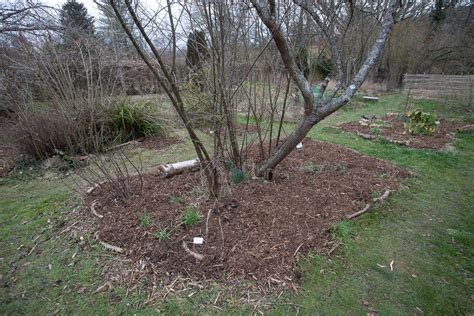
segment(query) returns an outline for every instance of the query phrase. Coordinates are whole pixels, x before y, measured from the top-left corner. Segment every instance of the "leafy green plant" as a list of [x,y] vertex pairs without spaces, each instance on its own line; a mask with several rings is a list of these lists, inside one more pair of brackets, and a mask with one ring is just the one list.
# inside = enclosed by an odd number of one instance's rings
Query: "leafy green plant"
[[155,236],[158,240],[163,241],[169,239],[169,233],[166,228],[162,228],[164,229],[159,229],[155,234]]
[[157,118],[153,114],[154,112],[150,105],[146,103],[131,103],[128,99],[124,99],[114,106],[113,107],[110,113],[110,122],[111,128],[118,142],[123,142],[157,133],[162,130]]
[[146,212],[145,213],[144,212],[140,218],[140,225],[145,228],[148,228],[151,224],[151,219],[150,215]]
[[191,227],[197,224],[199,220],[199,215],[198,210],[194,207],[188,207],[182,217],[182,224],[187,227]]
[[245,174],[241,169],[237,169],[237,168],[233,170],[231,174],[231,178],[234,184],[238,184],[243,182],[245,179]]
[[411,111],[407,112],[406,115],[410,120],[409,122],[404,124],[405,130],[409,133],[413,135],[430,135],[434,132],[437,125],[435,115],[430,113],[424,112],[418,109]]

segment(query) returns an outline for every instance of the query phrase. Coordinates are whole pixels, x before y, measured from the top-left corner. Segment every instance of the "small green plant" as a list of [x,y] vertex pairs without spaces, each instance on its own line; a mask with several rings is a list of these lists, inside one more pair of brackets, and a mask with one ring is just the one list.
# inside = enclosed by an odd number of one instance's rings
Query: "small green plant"
[[171,203],[178,204],[178,205],[183,204],[184,201],[182,197],[177,195],[175,196],[171,196],[169,199],[169,200]]
[[144,212],[140,218],[140,225],[145,228],[148,228],[151,224],[151,219],[150,215],[146,212],[145,213]]
[[302,171],[312,174],[322,171],[324,168],[324,166],[319,165],[312,163],[307,163],[309,164],[305,164],[302,169],[304,170]]
[[160,229],[155,233],[155,237],[160,241],[163,241],[169,239],[169,233],[166,228],[162,228],[164,229]]
[[182,222],[183,225],[187,227],[191,227],[197,224],[199,220],[199,214],[196,208],[194,207],[188,207],[183,215]]
[[409,133],[413,135],[430,135],[434,132],[437,125],[435,115],[430,113],[424,112],[417,110],[407,112],[406,115],[410,120],[409,122],[404,124],[405,130]]
[[225,168],[227,171],[231,171],[233,166],[233,162],[229,159],[228,158],[225,162]]
[[232,171],[231,178],[234,184],[238,184],[243,182],[245,179],[245,173],[240,169],[235,169]]
[[380,128],[376,127],[373,127],[369,129],[369,132],[372,134],[377,135],[381,134],[382,130]]
[[331,229],[332,238],[337,239],[343,242],[345,240],[353,235],[354,231],[354,224],[351,222],[344,220],[333,225]]

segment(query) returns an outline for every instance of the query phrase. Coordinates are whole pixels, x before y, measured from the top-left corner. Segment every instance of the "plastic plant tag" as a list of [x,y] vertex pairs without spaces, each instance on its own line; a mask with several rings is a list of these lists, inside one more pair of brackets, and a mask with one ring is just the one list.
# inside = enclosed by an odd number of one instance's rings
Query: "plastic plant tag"
[[201,237],[194,237],[193,239],[193,243],[196,244],[202,244],[204,243],[204,239]]
[[296,149],[300,149],[303,148],[303,145],[300,141],[300,143],[296,145]]

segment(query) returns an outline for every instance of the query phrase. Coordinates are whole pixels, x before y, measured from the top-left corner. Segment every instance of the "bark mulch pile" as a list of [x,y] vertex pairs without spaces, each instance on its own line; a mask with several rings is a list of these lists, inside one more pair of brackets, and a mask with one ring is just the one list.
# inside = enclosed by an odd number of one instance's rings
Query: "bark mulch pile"
[[[392,115],[387,115],[380,120],[384,122],[381,124],[375,119],[369,120],[369,124],[365,126],[358,122],[351,122],[340,125],[339,128],[346,132],[358,133],[363,137],[375,139],[379,137],[395,143],[402,144],[412,148],[425,149],[438,149],[442,148],[454,140],[454,132],[459,128],[467,124],[466,123],[443,120],[440,120],[440,123],[432,135],[412,135],[407,132],[404,127],[404,123],[398,115],[394,114]],[[378,133],[373,133],[375,129]]]
[[[96,211],[104,217],[100,219],[90,213],[98,240],[122,248],[125,255],[136,262],[143,260],[152,264],[154,274],[163,279],[178,275],[199,279],[241,280],[246,279],[267,282],[298,283],[299,274],[294,269],[299,256],[311,252],[325,254],[334,246],[329,229],[346,216],[362,209],[366,202],[382,194],[386,189],[395,190],[401,178],[409,176],[407,172],[386,162],[360,154],[349,149],[327,143],[305,140],[303,149],[296,150],[279,165],[275,178],[271,183],[258,179],[251,179],[232,187],[232,196],[217,202],[209,201],[204,193],[199,172],[179,175],[172,178],[163,178],[159,175],[147,174],[144,179],[144,186],[140,195],[123,202],[115,200],[105,187],[93,193],[85,199],[89,205],[98,200]],[[185,227],[181,224],[183,213],[194,205],[201,216],[196,226]],[[158,240],[156,232],[167,227],[170,237],[166,240]],[[204,260],[198,260],[182,247],[184,241],[189,250],[203,256]],[[205,241],[203,245],[193,244],[193,237],[203,237]]]

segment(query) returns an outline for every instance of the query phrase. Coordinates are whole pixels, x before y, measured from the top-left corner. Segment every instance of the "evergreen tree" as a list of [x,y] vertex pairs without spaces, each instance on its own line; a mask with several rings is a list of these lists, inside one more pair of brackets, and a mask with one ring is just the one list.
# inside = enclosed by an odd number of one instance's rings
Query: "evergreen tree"
[[204,32],[196,30],[188,34],[187,47],[186,62],[187,66],[193,70],[198,70],[201,66],[205,59],[209,58],[209,55],[206,38]]
[[64,41],[66,45],[70,40],[77,41],[81,36],[88,35],[94,35],[95,31],[94,25],[94,21],[93,17],[89,16],[87,10],[83,4],[78,2],[75,0],[68,0],[62,7],[60,14],[60,23],[63,28],[64,32]]

